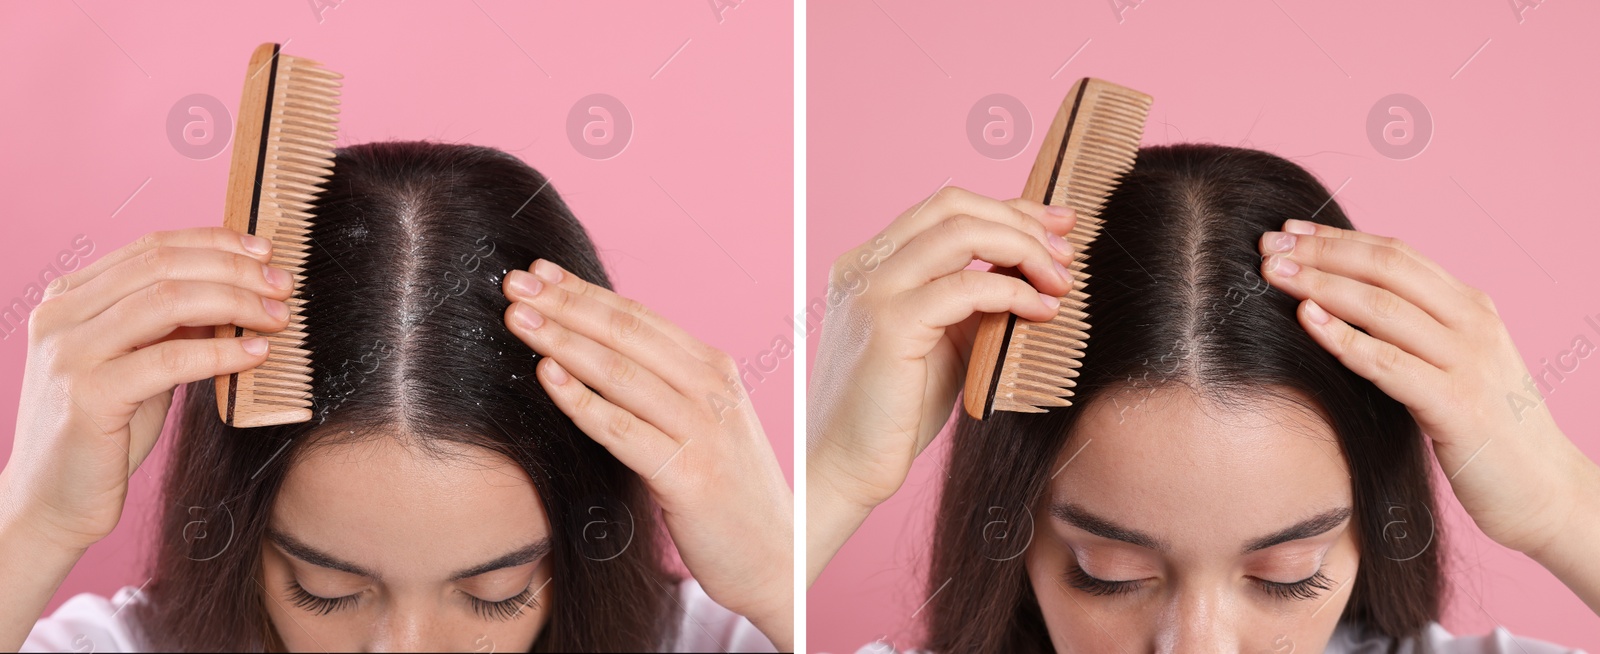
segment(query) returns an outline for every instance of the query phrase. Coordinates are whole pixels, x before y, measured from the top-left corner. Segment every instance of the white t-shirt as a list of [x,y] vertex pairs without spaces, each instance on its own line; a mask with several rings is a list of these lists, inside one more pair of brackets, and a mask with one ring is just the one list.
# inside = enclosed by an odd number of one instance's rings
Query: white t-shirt
[[[54,612],[36,623],[20,650],[26,652],[132,652],[146,650],[133,627],[130,606],[131,601],[143,601],[135,586],[125,586],[108,599],[91,593],[81,593],[67,600]],[[776,652],[774,645],[747,619],[719,605],[707,595],[696,581],[689,579],[679,583],[678,600],[684,610],[677,639],[662,651],[670,652]]]
[[[1560,647],[1542,641],[1513,636],[1501,626],[1486,636],[1453,636],[1437,623],[1431,623],[1419,637],[1405,639],[1395,651],[1399,654],[1584,654],[1582,650]],[[1388,654],[1393,639],[1378,635],[1359,636],[1356,630],[1340,624],[1330,639],[1323,654]],[[856,654],[929,654],[922,650],[907,650],[902,653],[882,641],[861,647]]]

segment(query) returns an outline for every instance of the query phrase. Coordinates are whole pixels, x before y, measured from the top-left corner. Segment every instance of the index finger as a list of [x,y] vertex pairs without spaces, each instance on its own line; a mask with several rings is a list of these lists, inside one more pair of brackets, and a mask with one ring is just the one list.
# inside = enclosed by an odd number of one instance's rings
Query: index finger
[[268,239],[242,233],[218,226],[153,232],[146,234],[135,241],[102,257],[84,268],[68,274],[53,282],[46,288],[44,299],[53,298],[69,290],[83,285],[116,265],[157,247],[179,247],[216,249],[251,257],[267,264],[273,247]]
[[1066,207],[1051,207],[1040,203],[1022,200],[1001,201],[953,186],[946,186],[937,191],[925,201],[909,209],[894,220],[882,233],[891,245],[897,250],[928,229],[954,216],[964,214],[1009,226],[1032,236],[1048,247],[1050,236],[1066,234],[1076,222],[1075,212]]
[[[672,341],[698,359],[722,371],[728,355],[698,340],[673,323],[660,316],[637,301],[621,296],[610,290],[587,281],[566,271],[558,265],[545,259],[538,259],[529,269],[544,282],[580,296],[593,299],[613,308],[636,317],[666,336]],[[510,296],[509,274],[503,282],[503,292]]]
[[1399,239],[1353,230],[1349,230],[1304,220],[1290,219],[1283,224],[1283,231],[1295,234],[1312,235],[1324,238],[1343,239],[1398,249],[1426,267],[1448,283],[1458,291],[1471,296],[1475,289],[1462,282],[1429,258],[1422,255]]

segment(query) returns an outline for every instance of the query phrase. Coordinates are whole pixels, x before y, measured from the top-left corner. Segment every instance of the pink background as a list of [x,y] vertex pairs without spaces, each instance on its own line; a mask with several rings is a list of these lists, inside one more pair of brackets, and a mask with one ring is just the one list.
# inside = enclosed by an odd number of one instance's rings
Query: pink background
[[[1600,342],[1583,317],[1600,315],[1600,259],[1593,255],[1600,231],[1594,208],[1597,139],[1595,63],[1600,61],[1600,8],[1591,3],[1549,2],[1518,15],[1508,2],[1312,2],[1305,0],[1255,0],[1232,3],[1128,2],[813,1],[808,5],[808,298],[823,295],[829,263],[946,182],[1005,199],[1019,193],[1044,130],[1067,89],[1079,77],[1096,75],[1155,96],[1144,142],[1203,141],[1265,149],[1305,165],[1330,187],[1359,228],[1402,238],[1467,282],[1491,293],[1531,368],[1555,360],[1579,335]],[[903,491],[876,512],[812,588],[807,605],[811,649],[848,653],[881,637],[900,646],[918,643],[910,617],[922,603],[928,525],[947,442],[942,437],[919,462]],[[1444,624],[1456,633],[1483,633],[1502,623],[1510,631],[1600,653],[1600,620],[1540,566],[1483,538],[1451,497],[1442,520],[1451,540],[1448,576],[1453,592]],[[1021,156],[996,161],[977,152],[966,134],[967,113],[979,99],[994,93],[1012,94],[1030,111],[1034,127]],[[1422,100],[1434,120],[1431,141],[1416,157],[1400,161],[1381,155],[1368,139],[1367,115],[1380,98],[1401,92]],[[1600,458],[1600,420],[1590,399],[1600,394],[1600,362],[1585,361],[1547,398],[1558,422],[1591,458]]]
[[[786,474],[792,480],[792,361],[760,358],[779,336],[787,336],[792,274],[792,4],[776,1],[744,3],[719,15],[706,3],[522,3],[488,0],[430,3],[328,2],[321,12],[305,1],[216,6],[175,1],[153,5],[79,0],[2,5],[0,25],[0,86],[6,89],[0,112],[0,194],[7,202],[0,245],[0,301],[11,302],[82,234],[95,245],[91,261],[153,230],[220,224],[229,149],[203,161],[184,156],[168,137],[167,118],[176,103],[190,94],[210,94],[235,114],[248,57],[259,42],[288,42],[286,52],[320,61],[345,75],[340,145],[387,139],[430,139],[488,145],[511,151],[548,175],[595,238],[619,291],[643,302],[717,348],[771,370],[750,392]],[[77,592],[112,593],[118,586],[143,584],[152,506],[165,455],[162,448],[132,481],[130,507],[116,533],[90,550],[58,592],[50,608]],[[568,140],[567,114],[579,98],[601,92],[622,100],[633,120],[632,139],[621,153],[604,161],[586,157]],[[13,426],[26,350],[25,327],[0,341],[0,398],[0,424]]]

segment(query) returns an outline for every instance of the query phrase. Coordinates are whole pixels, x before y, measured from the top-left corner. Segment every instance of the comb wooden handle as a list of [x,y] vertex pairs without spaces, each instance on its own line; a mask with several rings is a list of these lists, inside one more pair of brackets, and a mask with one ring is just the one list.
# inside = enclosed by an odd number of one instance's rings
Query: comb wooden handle
[[[1013,322],[1018,317],[1011,313],[986,313],[981,317],[969,362],[963,394],[965,411],[972,417],[981,420],[986,418],[991,401],[991,395],[1001,369],[1001,362]],[[993,267],[991,271],[1020,277],[1020,273],[1014,267]]]
[[[254,226],[260,185],[257,155],[263,148],[264,135],[262,130],[270,103],[271,85],[260,81],[273,74],[273,60],[278,54],[278,44],[264,42],[254,50],[248,64],[247,78],[242,91],[235,128],[224,213],[224,227],[243,234],[255,234]],[[235,414],[237,373],[215,377],[215,393],[219,406],[219,414],[225,423],[237,426],[254,426],[255,420],[245,421]],[[255,332],[232,325],[218,325],[215,332],[218,338],[238,338]],[[283,421],[281,417],[265,416],[260,422],[267,424]]]

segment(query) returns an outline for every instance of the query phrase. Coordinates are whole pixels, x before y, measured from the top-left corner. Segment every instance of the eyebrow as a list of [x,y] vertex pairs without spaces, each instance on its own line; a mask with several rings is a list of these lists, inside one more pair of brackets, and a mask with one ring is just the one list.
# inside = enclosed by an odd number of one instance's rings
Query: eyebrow
[[1160,540],[1142,532],[1121,526],[1109,520],[1097,516],[1074,504],[1064,502],[1054,504],[1051,508],[1051,514],[1059,520],[1100,537],[1124,542],[1161,552],[1169,551],[1169,546]]
[[[292,556],[308,564],[370,578],[380,578],[376,574],[360,566],[344,561],[310,546],[277,529],[269,529],[267,535],[272,542]],[[505,568],[513,567],[537,561],[549,553],[551,549],[551,540],[547,537],[489,561],[460,571],[450,576],[450,581],[457,581]]]
[[464,579],[506,568],[524,565],[539,560],[549,553],[551,546],[550,539],[547,537],[490,561],[461,571],[451,576],[452,581]]
[[[1050,514],[1059,520],[1100,537],[1123,542],[1165,553],[1170,551],[1169,544],[1151,535],[1123,526],[1094,514],[1072,503],[1063,502],[1052,505]],[[1317,536],[1327,532],[1343,523],[1351,514],[1350,507],[1339,507],[1321,513],[1276,532],[1250,541],[1241,552],[1248,553],[1272,547],[1283,543]]]
[[1350,517],[1352,511],[1348,506],[1329,510],[1274,533],[1254,540],[1245,547],[1242,553],[1250,553],[1291,541],[1309,538],[1323,534],[1337,527]]

